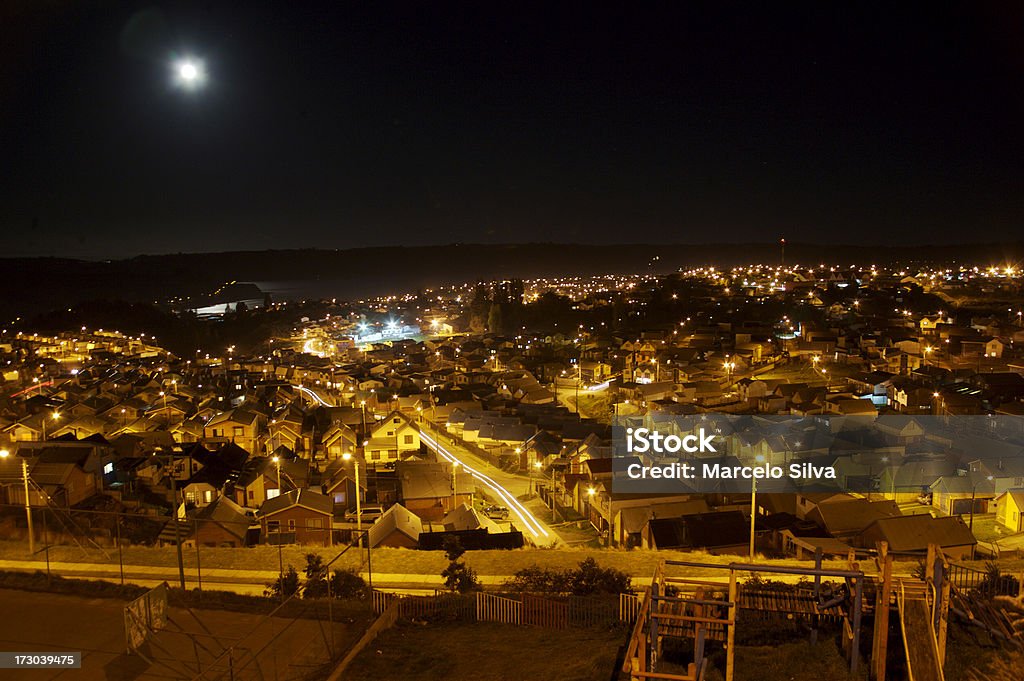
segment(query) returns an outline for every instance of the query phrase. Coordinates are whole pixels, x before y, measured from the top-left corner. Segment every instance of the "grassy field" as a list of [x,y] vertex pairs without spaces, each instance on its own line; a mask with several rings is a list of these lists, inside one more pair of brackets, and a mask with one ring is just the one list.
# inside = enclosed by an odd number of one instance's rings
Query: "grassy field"
[[400,624],[382,634],[354,660],[345,677],[354,681],[377,681],[381,679],[413,679],[426,681],[512,681],[558,679],[562,681],[604,681],[610,678],[619,646],[625,642],[627,633],[624,629],[603,631],[584,629],[553,630],[485,623],[440,625]]
[[[586,558],[594,558],[600,565],[622,570],[635,577],[649,578],[660,560],[683,560],[724,565],[733,562],[747,562],[742,556],[716,556],[699,552],[689,553],[670,551],[625,550],[584,547],[536,549],[473,551],[466,553],[465,561],[481,575],[508,576],[523,568],[537,564],[554,569],[571,568]],[[438,574],[448,564],[443,552],[390,548],[379,548],[372,551],[372,565],[374,573],[403,574]],[[278,571],[279,552],[276,547],[259,546],[245,549],[203,548],[200,553],[200,563],[203,570],[215,568],[242,570]],[[128,547],[123,549],[124,565],[171,567],[178,565],[174,547]],[[75,547],[62,546],[50,548],[50,561],[118,565],[118,549],[106,549],[106,554],[95,548],[86,550]],[[327,560],[341,552],[340,548],[306,547],[282,547],[281,560],[285,566],[292,565],[301,570],[307,553],[318,553]],[[25,560],[30,558],[23,542],[0,542],[0,559]],[[342,568],[357,567],[365,569],[366,550],[359,554],[353,548],[333,565]],[[758,559],[758,563],[769,565],[810,565],[809,561],[790,559]],[[998,561],[1003,570],[1016,573],[1024,569],[1024,558]],[[192,569],[196,563],[195,549],[186,549],[183,553],[185,566]],[[823,561],[826,567],[844,569],[848,567],[845,560]],[[869,575],[877,571],[872,560],[863,560],[860,567]],[[898,573],[909,574],[914,564],[901,562],[897,566]],[[712,574],[715,571],[687,569],[687,574]],[[41,562],[45,557],[41,550],[33,559]],[[984,568],[984,560],[966,564]],[[670,573],[682,568],[670,568]]]
[[[714,556],[700,552],[688,553],[669,551],[623,550],[580,547],[581,548],[471,551],[465,555],[465,561],[481,575],[510,575],[522,568],[537,564],[553,568],[570,568],[591,556],[603,566],[616,568],[638,577],[649,577],[660,560],[672,559],[724,564],[743,558],[734,556]],[[437,574],[448,564],[443,552],[392,548],[378,548],[371,553],[374,573]],[[274,571],[278,570],[279,554],[276,547],[259,546],[245,549],[201,548],[200,562],[203,569],[217,568]],[[127,547],[122,550],[125,565],[177,566],[176,552],[173,547]],[[51,547],[50,561],[118,564],[117,549],[106,549],[106,554],[97,549],[84,550],[77,547]],[[338,548],[282,547],[280,560],[286,565],[304,566],[306,553],[317,553],[327,559],[342,551]],[[28,560],[25,544],[20,542],[0,542],[0,559]],[[349,567],[365,565],[366,551],[358,555],[354,549],[344,555],[334,566]],[[184,549],[183,556],[186,567],[194,567],[196,562],[195,549]],[[765,563],[798,565],[802,563],[794,560],[772,560]],[[825,561],[833,567],[846,567],[845,561]],[[34,560],[44,560],[41,551]],[[864,565],[865,569],[873,569],[873,565]]]

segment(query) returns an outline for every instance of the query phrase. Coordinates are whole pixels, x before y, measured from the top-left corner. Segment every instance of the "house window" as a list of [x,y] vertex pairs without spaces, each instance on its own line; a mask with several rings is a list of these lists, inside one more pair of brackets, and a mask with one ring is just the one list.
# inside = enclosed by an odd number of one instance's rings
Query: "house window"
[[104,475],[108,475],[112,473],[114,468],[114,464],[112,463],[108,463],[104,465],[103,470]]
[[413,444],[413,435],[405,435],[404,438],[404,444],[410,445]]
[[280,489],[275,488],[271,488],[266,490],[266,498],[269,500],[278,497],[280,494]]
[[244,434],[244,427],[240,426],[235,426],[233,429],[234,436],[237,437],[242,437]]
[[280,524],[278,520],[267,521],[267,529],[268,533],[280,533]]
[[323,525],[323,518],[307,518],[306,521],[306,529],[322,529]]
[[199,499],[198,493],[194,491],[188,491],[185,495],[186,501],[190,502],[190,503],[194,504],[198,503]]
[[296,523],[295,519],[289,519],[288,522],[288,528],[289,532],[294,532],[296,528]]
[[374,460],[380,460],[381,458],[381,452],[379,451],[373,451],[371,455],[371,459]]
[[395,435],[395,431],[393,430],[389,430],[391,431],[387,431],[387,437],[394,437]]
[[249,490],[247,494],[247,496],[248,500],[253,501],[255,496],[253,490]]
[[393,419],[393,423],[395,424],[399,424],[400,422],[400,418],[397,418],[397,417]]
[[213,500],[213,492],[212,490],[208,490],[204,492],[205,503],[210,504]]

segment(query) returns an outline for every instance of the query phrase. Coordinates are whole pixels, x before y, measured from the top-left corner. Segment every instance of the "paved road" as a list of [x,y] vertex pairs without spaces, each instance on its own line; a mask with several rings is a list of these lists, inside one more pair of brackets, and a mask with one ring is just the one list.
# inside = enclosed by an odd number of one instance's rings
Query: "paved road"
[[[442,458],[460,465],[505,505],[519,521],[519,526],[530,541],[542,546],[562,543],[560,537],[534,515],[515,497],[527,494],[529,485],[529,479],[501,471],[455,443],[444,433],[425,420],[421,424],[424,430],[421,440]],[[299,385],[294,386],[308,397],[323,406],[333,406],[319,392]]]
[[510,510],[527,539],[540,546],[561,545],[563,541],[545,522],[537,517],[516,498],[528,494],[531,485],[529,477],[508,473],[493,466],[456,442],[436,426],[425,420],[421,424],[421,441],[442,459],[456,462],[494,497]]
[[[201,586],[206,589],[228,591],[251,595],[262,595],[266,585],[279,578],[277,571],[212,568],[202,570]],[[390,591],[406,591],[410,589],[431,590],[444,587],[444,579],[438,574],[382,573],[373,572],[372,579],[374,588]],[[51,561],[50,568],[52,574],[64,577],[99,580],[117,583],[121,581],[119,567],[115,565],[96,563],[76,563]],[[155,586],[166,581],[172,586],[177,586],[179,581],[177,567],[134,565],[125,565],[125,583],[147,586]],[[7,571],[34,572],[47,570],[44,561],[0,560],[0,570]],[[478,579],[485,585],[499,585],[510,579],[509,575],[479,575]],[[188,567],[185,571],[187,588],[192,589],[200,586],[194,568]],[[364,571],[360,575],[368,581],[372,576]]]

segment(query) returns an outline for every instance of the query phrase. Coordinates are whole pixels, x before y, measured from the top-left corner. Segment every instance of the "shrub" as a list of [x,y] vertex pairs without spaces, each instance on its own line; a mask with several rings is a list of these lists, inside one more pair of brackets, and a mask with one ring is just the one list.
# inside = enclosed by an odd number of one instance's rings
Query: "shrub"
[[581,596],[601,594],[617,594],[630,591],[631,579],[627,573],[613,568],[602,568],[592,557],[578,563],[577,569],[565,570],[554,570],[540,567],[536,565],[517,571],[513,577],[505,582],[505,587],[511,591],[518,592],[571,594]]
[[290,597],[298,592],[300,585],[298,574],[294,566],[290,565],[284,575],[267,586],[263,594],[268,597],[281,597],[286,598]]
[[1016,596],[1019,592],[1019,583],[1018,579],[1011,575],[1003,574],[999,566],[992,562],[986,562],[985,569],[986,575],[974,588],[975,592],[986,597],[993,597],[997,595],[1007,595]]
[[341,599],[363,599],[367,597],[368,593],[367,585],[365,581],[354,568],[342,570],[335,570],[331,579],[331,592],[333,597]]
[[442,571],[441,576],[444,577],[446,586],[450,591],[462,594],[470,592],[479,588],[479,584],[475,570],[469,567],[462,561],[451,561],[446,569]]
[[303,591],[303,598],[324,598],[327,594],[327,570],[323,565],[323,560],[321,556],[313,553],[306,554],[307,563],[304,569],[306,581]]
[[578,569],[570,572],[570,591],[575,595],[617,594],[629,591],[632,578],[624,572],[613,568],[601,568],[593,558],[588,558],[580,562]]

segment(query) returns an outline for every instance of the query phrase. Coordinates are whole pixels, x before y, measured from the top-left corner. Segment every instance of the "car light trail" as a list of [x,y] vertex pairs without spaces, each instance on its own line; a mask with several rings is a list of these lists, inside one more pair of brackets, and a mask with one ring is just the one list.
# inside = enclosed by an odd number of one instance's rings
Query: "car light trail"
[[[534,516],[511,493],[490,477],[468,466],[452,454],[422,429],[420,429],[420,439],[438,454],[450,462],[460,466],[473,477],[493,491],[518,517],[535,538],[551,536]],[[317,394],[305,386],[295,385],[296,388],[318,403],[324,406],[330,406]]]
[[308,396],[316,402],[322,406],[327,407],[331,406],[316,393],[310,389],[304,386],[299,385],[295,385],[296,388]]
[[457,464],[463,468],[476,479],[485,485],[498,495],[521,520],[535,538],[546,537],[550,535],[531,513],[509,492],[498,483],[488,476],[468,466],[453,455],[423,430],[420,430],[420,439],[437,453],[450,462]]

